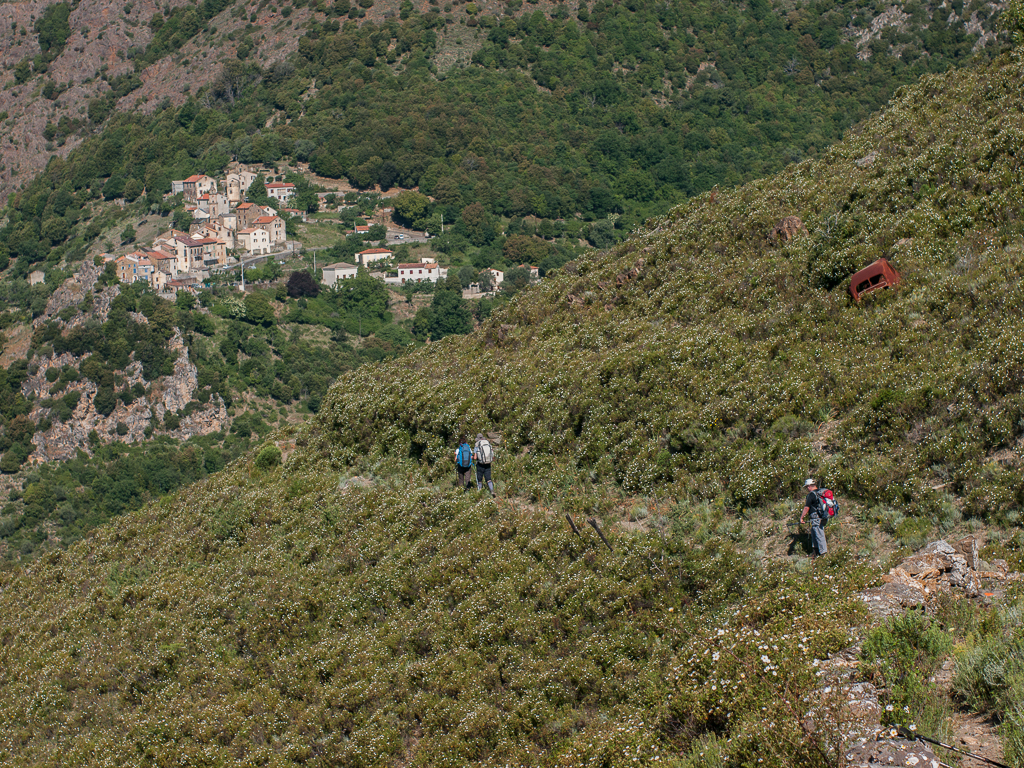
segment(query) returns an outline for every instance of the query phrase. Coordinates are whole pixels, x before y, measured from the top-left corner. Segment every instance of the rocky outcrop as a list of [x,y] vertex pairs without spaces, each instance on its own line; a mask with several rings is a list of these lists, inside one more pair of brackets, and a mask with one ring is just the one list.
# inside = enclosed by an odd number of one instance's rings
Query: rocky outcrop
[[[44,398],[50,396],[49,391],[52,385],[46,378],[46,372],[52,368],[60,369],[65,365],[77,365],[81,360],[69,352],[49,357],[37,358],[33,361],[34,369],[30,367],[30,374],[22,385],[22,394],[27,398],[34,396]],[[75,390],[77,386],[71,385],[68,391]]]
[[[51,424],[47,430],[36,433],[32,439],[37,448],[31,459],[36,462],[70,459],[80,450],[90,453],[95,441],[105,444],[117,441],[132,443],[148,440],[154,433],[183,439],[224,430],[229,424],[227,409],[220,397],[216,396],[207,404],[182,417],[177,427],[170,431],[164,427],[164,417],[169,412],[178,413],[193,401],[198,384],[197,371],[189,359],[188,352],[180,332],[176,331],[169,343],[170,348],[178,352],[173,375],[149,383],[143,376],[141,363],[134,361],[120,374],[126,388],[139,383],[149,391],[128,405],[119,400],[113,412],[105,417],[96,410],[94,403],[97,387],[91,380],[81,380],[69,383],[60,396],[73,391],[81,392],[81,399],[68,420]],[[23,383],[22,392],[27,396],[48,397],[50,384],[46,379],[46,370],[68,364],[78,364],[81,360],[68,353],[39,361],[37,370]],[[29,416],[38,424],[49,415],[49,410],[37,405]]]
[[176,329],[175,334],[168,343],[170,350],[178,352],[173,375],[161,379],[154,385],[153,389],[158,398],[155,402],[155,409],[157,417],[162,418],[166,412],[177,412],[182,410],[192,399],[198,384],[197,368],[190,360],[180,332]]
[[[928,746],[916,740],[910,732],[900,733],[881,724],[883,714],[878,691],[872,683],[861,679],[860,666],[860,643],[814,663],[819,685],[805,700],[808,709],[802,726],[809,735],[821,729],[837,731],[848,764],[852,768],[872,766],[914,766],[921,768],[942,765]],[[942,540],[933,542],[904,560],[882,577],[883,583],[859,594],[875,621],[902,614],[909,608],[933,609],[939,595],[954,592],[970,597],[984,599],[998,591],[998,584],[1020,578],[1020,574],[1008,573],[1005,561],[984,562],[979,555],[980,541],[972,536],[953,543]],[[930,681],[948,686],[953,674],[953,661],[949,659]]]
[[[98,279],[106,265],[97,266],[87,259],[74,275],[57,288],[48,300],[45,312],[33,321],[33,326],[39,326],[51,320],[69,307],[80,307],[84,299],[94,292]],[[105,287],[100,293],[93,295],[93,305],[88,314],[80,312],[64,324],[69,328],[80,325],[90,318],[105,322],[109,314],[110,304],[120,291],[118,285]]]
[[799,217],[790,215],[784,218],[773,228],[769,235],[769,240],[773,243],[783,243],[787,242],[802,232],[806,233],[806,229],[802,221]]
[[989,565],[978,556],[979,542],[975,537],[969,537],[953,544],[941,540],[934,542],[905,560],[882,577],[883,584],[863,592],[861,596],[873,615],[880,618],[901,614],[909,607],[932,604],[939,594],[958,591],[972,598],[982,594],[984,580],[1004,581],[1019,579],[1019,574],[1009,574],[1005,561],[995,561]]
[[902,739],[894,729],[888,729],[883,737],[864,741],[850,748],[846,754],[847,765],[851,768],[867,768],[875,766],[889,766],[911,768],[939,768],[944,765],[932,749],[921,742]]

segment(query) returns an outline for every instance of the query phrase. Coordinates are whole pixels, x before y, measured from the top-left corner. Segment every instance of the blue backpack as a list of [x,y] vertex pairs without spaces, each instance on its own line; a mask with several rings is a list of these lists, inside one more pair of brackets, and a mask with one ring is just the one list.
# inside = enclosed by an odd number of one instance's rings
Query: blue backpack
[[458,453],[458,466],[462,468],[468,468],[472,466],[472,448],[466,443],[464,443],[459,446]]

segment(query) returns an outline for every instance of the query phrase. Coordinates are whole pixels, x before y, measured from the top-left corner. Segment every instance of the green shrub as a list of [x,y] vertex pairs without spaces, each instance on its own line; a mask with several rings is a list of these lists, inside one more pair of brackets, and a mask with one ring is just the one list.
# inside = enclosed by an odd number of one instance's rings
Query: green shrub
[[267,444],[260,449],[254,461],[255,464],[258,468],[266,470],[280,465],[282,456],[280,449],[275,444]]
[[884,626],[870,629],[862,647],[861,656],[866,674],[885,687],[883,723],[906,725],[912,723],[928,726],[929,732],[934,733],[944,720],[943,695],[928,679],[943,658],[952,648],[952,639],[939,625],[925,614],[917,611],[910,611],[902,616],[891,619]]

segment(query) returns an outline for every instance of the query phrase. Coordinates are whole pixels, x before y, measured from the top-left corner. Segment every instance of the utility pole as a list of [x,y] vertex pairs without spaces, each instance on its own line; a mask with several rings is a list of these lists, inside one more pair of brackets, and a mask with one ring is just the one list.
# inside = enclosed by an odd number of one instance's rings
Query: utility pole
[[241,285],[241,289],[244,295],[245,289],[244,266],[244,256],[240,258]]
[[440,211],[441,225],[441,233],[443,236],[444,232],[443,212],[443,210],[441,213]]

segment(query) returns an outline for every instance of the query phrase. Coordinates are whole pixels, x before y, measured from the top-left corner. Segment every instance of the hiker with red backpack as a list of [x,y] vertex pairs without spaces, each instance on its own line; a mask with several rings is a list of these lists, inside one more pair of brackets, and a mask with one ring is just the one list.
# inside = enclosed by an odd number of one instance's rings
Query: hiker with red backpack
[[482,481],[486,481],[487,487],[492,497],[495,497],[494,486],[491,473],[491,465],[493,461],[493,448],[488,439],[483,436],[483,434],[477,434],[473,455],[476,465],[476,482],[478,491],[482,489]]
[[827,554],[827,543],[824,532],[824,528],[832,517],[838,512],[838,505],[831,490],[825,489],[819,490],[815,480],[809,477],[804,484],[808,492],[800,519],[801,525],[810,514],[811,526],[812,557]]
[[472,489],[472,481],[471,472],[473,465],[473,450],[466,439],[465,435],[460,435],[459,444],[455,452],[455,458],[457,474],[457,486],[467,490]]

